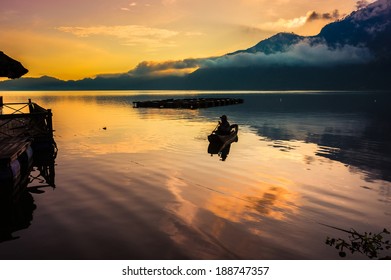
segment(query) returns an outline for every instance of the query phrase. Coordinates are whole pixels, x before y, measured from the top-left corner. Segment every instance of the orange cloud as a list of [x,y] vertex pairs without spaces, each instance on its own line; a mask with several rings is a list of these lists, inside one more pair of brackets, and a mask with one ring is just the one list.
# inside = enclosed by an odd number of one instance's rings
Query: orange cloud
[[155,43],[162,43],[162,41],[166,40],[178,35],[178,32],[170,30],[165,29],[153,28],[145,26],[139,25],[119,25],[115,26],[102,26],[80,27],[75,27],[67,26],[57,27],[56,29],[60,31],[70,33],[75,35],[79,37],[102,36],[110,36],[115,37],[123,41],[127,45],[134,45],[144,43],[152,44]]
[[314,11],[309,11],[306,15],[290,19],[285,19],[281,18],[276,21],[272,22],[266,22],[258,26],[263,29],[279,31],[287,29],[296,29],[301,27],[310,22],[318,20],[322,20],[331,22],[337,20],[342,17],[337,9],[331,12],[321,13]]

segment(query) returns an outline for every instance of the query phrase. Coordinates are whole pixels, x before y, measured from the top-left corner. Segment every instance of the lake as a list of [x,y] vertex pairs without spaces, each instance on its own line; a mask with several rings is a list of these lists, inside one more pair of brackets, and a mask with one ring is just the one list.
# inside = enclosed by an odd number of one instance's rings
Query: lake
[[[111,91],[49,92],[1,92],[5,102],[26,102],[28,98],[45,108],[52,109],[55,140],[59,149],[55,162],[55,188],[45,186],[45,181],[35,174],[23,201],[17,209],[18,213],[1,213],[1,228],[13,226],[12,238],[0,243],[0,259],[275,259],[339,259],[338,250],[326,244],[327,237],[349,240],[349,234],[341,230],[378,233],[385,228],[391,231],[391,92],[233,92],[181,91]],[[245,99],[243,104],[194,110],[133,108],[133,101],[189,97],[232,97]],[[232,143],[229,153],[224,161],[217,155],[208,154],[208,135],[215,128],[221,114],[227,115],[230,123],[239,125],[238,142]],[[347,259],[368,259],[365,254],[345,252]],[[379,257],[391,254],[385,250]]]

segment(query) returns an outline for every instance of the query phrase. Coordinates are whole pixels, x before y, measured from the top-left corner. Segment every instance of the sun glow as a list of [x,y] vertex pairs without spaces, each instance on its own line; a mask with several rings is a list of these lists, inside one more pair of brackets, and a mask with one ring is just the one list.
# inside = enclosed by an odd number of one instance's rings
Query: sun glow
[[[142,61],[182,60],[190,57],[199,58],[224,55],[229,52],[250,47],[260,41],[278,32],[287,30],[301,34],[316,34],[327,21],[325,15],[331,14],[335,10],[341,16],[355,9],[356,0],[342,1],[331,0],[326,3],[310,2],[301,0],[273,1],[254,0],[248,1],[171,1],[152,0],[147,3],[140,1],[131,1],[127,3],[115,3],[107,0],[96,3],[90,0],[82,1],[55,1],[38,0],[22,6],[18,1],[12,2],[8,1],[0,4],[0,30],[2,34],[0,40],[2,51],[20,61],[30,70],[26,77],[36,77],[46,75],[68,80],[85,78],[107,73],[125,73],[137,66]],[[309,11],[313,20],[309,22]]]

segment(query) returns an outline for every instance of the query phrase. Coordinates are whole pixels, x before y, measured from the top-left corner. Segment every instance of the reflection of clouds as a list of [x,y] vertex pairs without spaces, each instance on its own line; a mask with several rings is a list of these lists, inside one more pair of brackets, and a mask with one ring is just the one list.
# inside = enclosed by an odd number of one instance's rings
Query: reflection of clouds
[[[166,211],[173,214],[177,218],[163,219],[161,222],[161,229],[169,235],[176,242],[181,244],[188,241],[189,231],[207,232],[212,236],[217,238],[223,234],[232,223],[242,225],[247,224],[246,231],[256,235],[262,234],[261,225],[265,219],[282,221],[288,219],[292,215],[298,213],[299,209],[299,194],[283,186],[292,184],[292,181],[280,179],[280,183],[271,183],[261,182],[257,180],[248,185],[247,179],[239,177],[234,180],[230,180],[226,181],[222,178],[213,183],[207,184],[208,180],[204,182],[198,180],[203,176],[201,171],[199,178],[192,178],[180,171],[173,171],[166,174],[164,185],[171,194],[173,198],[165,207]],[[208,225],[207,230],[200,225]]]
[[192,179],[180,171],[174,171],[169,173],[164,181],[164,185],[173,198],[166,202],[159,224],[159,229],[169,236],[172,240],[182,248],[186,248],[187,253],[200,259],[226,258],[240,258],[240,256],[250,256],[255,257],[263,254],[257,248],[263,238],[272,238],[267,230],[272,220],[283,221],[288,219],[299,211],[298,194],[283,187],[271,184],[262,183],[261,187],[257,181],[258,188],[248,186],[240,180],[236,181],[239,185],[235,186],[223,185],[226,187],[220,187],[215,184],[206,185],[198,183],[198,178]]
[[[219,242],[218,237],[220,232],[224,230],[227,226],[226,221],[216,219],[208,212],[204,213],[200,205],[194,202],[194,196],[188,197],[186,190],[187,187],[195,187],[180,178],[178,171],[173,174],[168,176],[165,184],[168,190],[173,196],[173,200],[166,204],[165,209],[169,214],[163,215],[158,227],[165,233],[177,244],[183,249],[190,258],[205,259],[221,258],[225,259],[230,258],[238,258],[236,255]],[[212,216],[213,222],[209,220]],[[205,229],[202,225],[206,225]]]
[[250,207],[258,212],[262,216],[271,217],[277,220],[284,220],[288,214],[298,213],[298,207],[296,203],[297,199],[297,194],[292,193],[285,189],[280,187],[271,187],[259,198],[254,197],[248,199],[254,201]]
[[298,195],[282,187],[270,185],[266,190],[262,189],[251,195],[248,193],[233,193],[227,196],[213,195],[207,202],[206,208],[218,216],[233,222],[259,222],[265,218],[270,218],[278,220],[283,220],[290,214],[298,212]]
[[166,185],[168,189],[174,197],[175,201],[167,206],[168,210],[177,214],[184,220],[190,225],[193,221],[197,211],[197,207],[184,198],[183,199],[182,190],[183,188],[189,185],[184,181],[179,178],[175,175],[167,177]]

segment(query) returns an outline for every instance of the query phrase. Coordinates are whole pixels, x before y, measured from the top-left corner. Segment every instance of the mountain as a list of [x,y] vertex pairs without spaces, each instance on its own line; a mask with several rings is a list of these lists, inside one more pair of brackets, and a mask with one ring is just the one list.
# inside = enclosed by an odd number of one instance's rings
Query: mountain
[[317,37],[322,38],[331,46],[342,45],[362,45],[368,47],[373,53],[378,60],[385,59],[390,63],[391,55],[391,0],[379,0],[364,8],[352,13],[343,20],[332,23],[325,26]]
[[[38,79],[24,78],[14,81],[5,81],[0,83],[0,89],[8,90],[48,89],[53,90],[92,89],[166,89],[255,90],[303,90],[307,89],[322,90],[391,90],[391,17],[391,0],[379,0],[367,6],[354,12],[342,19],[327,25],[315,36],[301,36],[291,33],[279,33],[245,50],[240,50],[218,57],[179,61],[177,67],[181,70],[186,61],[191,63],[192,68],[197,65],[199,69],[185,76],[160,76],[148,75],[149,68],[148,64],[142,63],[134,69],[142,69],[143,75],[135,75],[136,71],[132,70],[121,75],[113,76],[99,76],[95,78],[75,81],[63,81],[48,77],[43,77]],[[166,64],[173,68],[174,63],[170,62]]]
[[271,54],[279,52],[287,52],[293,46],[301,42],[306,41],[312,45],[325,44],[331,48],[336,48],[344,46],[359,46],[368,48],[378,59],[390,59],[391,51],[391,0],[379,0],[366,7],[353,12],[342,20],[331,23],[322,28],[319,34],[315,36],[300,36],[293,33],[279,33],[267,39],[260,42],[254,46],[245,50],[237,51],[226,55],[233,55],[241,53],[253,53],[262,52],[266,54]]
[[63,87],[65,87],[66,82],[52,77],[47,76],[43,76],[39,78],[21,78],[17,80],[6,80],[0,83],[0,89],[7,90],[27,90],[31,89],[36,90],[54,90],[59,89]]
[[305,38],[304,36],[300,36],[293,33],[279,33],[267,39],[260,42],[254,46],[245,50],[240,50],[226,55],[234,55],[242,53],[256,53],[261,52],[265,54],[272,54],[278,52],[284,52],[288,50],[290,46],[297,44]]
[[380,0],[350,14],[343,19],[326,25],[317,36],[301,36],[291,33],[279,33],[247,49],[230,53],[217,59],[221,61],[220,67],[202,67],[190,75],[192,81],[197,81],[192,85],[212,89],[322,89],[359,90],[374,89],[391,90],[391,34],[391,0]]

